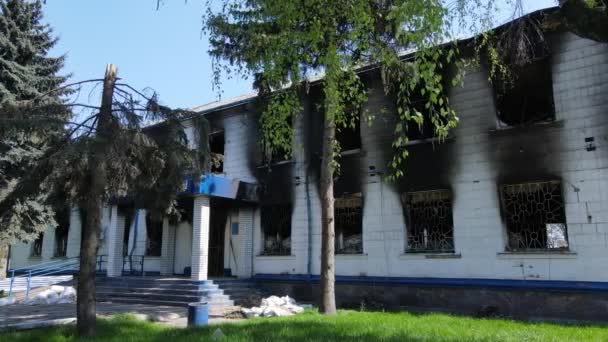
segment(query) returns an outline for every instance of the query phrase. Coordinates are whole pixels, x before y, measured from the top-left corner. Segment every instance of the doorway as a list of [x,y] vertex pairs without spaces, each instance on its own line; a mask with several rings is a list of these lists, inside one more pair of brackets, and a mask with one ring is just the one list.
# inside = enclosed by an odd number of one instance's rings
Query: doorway
[[212,199],[211,203],[211,207],[209,241],[208,268],[208,277],[220,277],[224,276],[224,250],[225,228],[227,220],[227,216],[229,207],[227,202],[225,200],[217,199]]

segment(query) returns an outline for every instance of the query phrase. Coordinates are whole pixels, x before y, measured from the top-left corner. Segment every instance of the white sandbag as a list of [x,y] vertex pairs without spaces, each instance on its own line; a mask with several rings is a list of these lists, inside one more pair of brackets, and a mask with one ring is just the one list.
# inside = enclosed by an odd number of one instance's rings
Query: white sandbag
[[50,287],[50,290],[54,292],[58,295],[59,295],[64,291],[65,287],[63,286],[54,285]]
[[11,296],[11,297],[0,298],[0,306],[4,306],[14,304],[16,300],[15,297]]
[[262,299],[260,307],[254,307],[250,309],[241,309],[247,318],[254,317],[282,317],[291,316],[303,312],[305,309],[297,305],[296,301],[288,296],[281,297],[275,296],[270,296],[270,297]]
[[63,290],[63,291],[60,296],[63,301],[63,299],[68,300],[75,301],[76,299],[76,290],[72,287],[65,287]]

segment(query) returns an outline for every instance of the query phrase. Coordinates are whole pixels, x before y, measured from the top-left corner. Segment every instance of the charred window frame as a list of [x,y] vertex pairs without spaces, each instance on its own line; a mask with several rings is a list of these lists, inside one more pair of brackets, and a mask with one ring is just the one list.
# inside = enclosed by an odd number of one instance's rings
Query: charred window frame
[[210,134],[209,141],[210,152],[211,162],[211,172],[215,174],[223,174],[223,168],[225,148],[225,136],[224,131],[218,131]]
[[145,256],[160,257],[162,252],[162,238],[163,224],[162,220],[154,219],[151,214],[147,214],[146,217],[146,235],[147,233]]
[[124,218],[123,244],[123,257],[128,256],[129,252],[129,242],[132,220],[133,222],[133,210],[130,208],[119,207],[119,214],[123,216]]
[[70,213],[68,208],[61,210],[57,211],[56,216],[56,220],[58,225],[55,231],[55,242],[54,257],[65,257],[67,254],[67,246],[70,221],[69,219]]
[[[276,164],[280,164],[291,161],[293,157],[293,149],[276,146],[271,146],[271,144],[262,137],[260,144],[261,150],[261,163],[258,167],[271,165]],[[286,120],[286,123],[293,132],[294,121],[293,123],[293,117],[289,116]],[[293,141],[290,143],[293,144]]]
[[406,222],[406,253],[454,253],[454,234],[451,190],[441,189],[439,190],[421,191],[404,193],[402,196]]
[[334,204],[335,240],[335,254],[363,254],[363,199],[360,193],[357,194],[345,195],[340,198],[336,198]]
[[30,256],[33,257],[41,257],[42,255],[42,249],[43,243],[44,233],[40,233],[36,239],[33,242],[31,246],[31,251]]
[[506,227],[508,242],[505,250],[514,252],[523,251],[559,251],[568,250],[569,246],[564,203],[560,181],[548,181],[546,182],[536,182],[501,185],[500,190],[501,208]]
[[361,139],[360,123],[360,119],[356,119],[358,120],[354,120],[354,127],[352,126],[336,128],[336,139],[340,145],[340,149],[344,155],[344,153],[354,152],[360,150],[362,146]]
[[555,110],[554,106],[552,73],[550,55],[541,58],[535,59],[524,65],[514,65],[510,67],[510,74],[502,78],[498,77],[493,80],[493,85],[496,103],[497,119],[497,129],[529,125],[538,123],[555,121]]
[[281,204],[263,205],[260,210],[262,235],[263,241],[263,247],[261,255],[274,256],[287,255],[291,255],[291,237],[292,233],[291,220],[293,208],[292,204],[288,203]]

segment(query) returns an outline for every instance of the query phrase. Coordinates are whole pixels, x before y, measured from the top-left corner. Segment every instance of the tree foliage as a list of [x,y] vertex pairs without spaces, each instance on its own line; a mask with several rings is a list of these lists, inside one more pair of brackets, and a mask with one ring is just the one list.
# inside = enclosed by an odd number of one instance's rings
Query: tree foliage
[[[0,0],[0,114],[4,122],[11,121],[11,124],[0,125],[0,200],[13,191],[19,181],[45,153],[49,146],[63,134],[65,121],[69,119],[70,114],[62,107],[60,97],[69,93],[70,89],[61,89],[51,92],[65,82],[68,77],[59,75],[64,63],[64,57],[48,57],[49,50],[55,45],[56,41],[49,26],[42,23],[42,10],[40,1],[10,0]],[[22,197],[13,203],[10,210],[0,211],[0,242],[9,242],[34,239],[38,234],[49,226],[55,225],[54,213],[47,194],[38,193]],[[23,111],[17,108],[19,102],[42,98],[39,104],[47,109],[47,115],[39,124],[45,126],[44,130],[33,130],[27,122],[35,119],[28,116],[28,111]]]
[[[471,0],[458,0],[448,4],[439,0],[320,0],[298,1],[264,0],[227,0],[219,11],[213,11],[210,2],[204,23],[210,37],[211,54],[215,62],[215,80],[217,84],[221,74],[236,71],[242,75],[251,76],[262,100],[261,117],[262,145],[266,151],[280,150],[289,151],[292,143],[293,129],[285,121],[300,111],[297,95],[308,87],[307,80],[314,75],[323,74],[321,109],[324,114],[323,145],[320,187],[322,202],[322,311],[335,313],[333,295],[333,178],[339,166],[339,143],[336,139],[336,131],[353,128],[362,117],[368,117],[362,108],[367,99],[368,86],[361,78],[360,69],[365,66],[379,68],[386,94],[395,101],[387,110],[397,117],[393,145],[395,154],[389,164],[391,178],[395,179],[403,175],[407,151],[405,147],[411,132],[430,122],[437,138],[444,139],[458,121],[445,93],[446,75],[443,71],[452,66],[459,57],[457,46],[450,43],[462,29],[473,35],[492,20],[487,20],[494,10],[493,1]],[[413,102],[416,97],[424,100],[424,114]],[[415,52],[406,62],[403,56]],[[455,83],[459,73],[454,73]]]

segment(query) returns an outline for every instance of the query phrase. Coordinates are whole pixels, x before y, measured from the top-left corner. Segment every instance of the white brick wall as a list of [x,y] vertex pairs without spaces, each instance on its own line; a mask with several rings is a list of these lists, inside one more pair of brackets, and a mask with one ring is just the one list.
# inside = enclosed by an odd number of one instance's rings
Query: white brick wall
[[76,257],[80,255],[81,236],[82,226],[80,211],[78,207],[72,207],[70,213],[70,225],[68,233],[68,239],[66,255],[69,258]]
[[106,269],[107,275],[109,277],[114,277],[121,276],[123,263],[123,251],[124,237],[125,221],[124,216],[118,214],[118,207],[113,205],[110,209],[110,220],[106,234],[106,238],[108,249]]
[[170,225],[168,219],[164,217],[163,221],[162,244],[161,256],[160,263],[160,271],[161,275],[173,275],[174,261],[175,235],[175,227]]
[[[450,100],[461,120],[450,146],[456,158],[446,172],[454,196],[453,211],[455,249],[460,258],[444,259],[428,259],[423,256],[404,255],[405,241],[405,227],[399,195],[394,186],[366,173],[367,167],[373,165],[382,173],[388,161],[393,124],[391,117],[383,116],[379,109],[388,103],[379,87],[372,88],[367,107],[376,118],[371,127],[362,124],[362,150],[361,175],[364,199],[364,254],[357,256],[338,256],[336,269],[338,275],[480,278],[608,281],[608,273],[604,271],[608,260],[608,135],[608,46],[580,38],[572,34],[556,34],[551,39],[554,101],[558,123],[545,127],[533,127],[521,133],[505,134],[489,133],[495,126],[495,110],[492,90],[484,70],[469,70],[462,86],[450,89]],[[497,155],[520,143],[524,149],[541,146],[542,158],[532,161],[550,174],[562,179],[571,255],[503,255],[506,242],[505,229],[500,214],[497,185],[505,170],[495,161]],[[300,184],[294,184],[294,214],[292,218],[292,257],[254,257],[253,271],[250,264],[252,242],[255,255],[259,254],[261,243],[259,211],[245,208],[233,212],[232,222],[239,222],[239,236],[232,236],[238,265],[226,264],[241,277],[252,273],[306,273],[308,261],[308,223],[305,172],[307,167],[302,148],[303,143],[302,122],[296,121],[295,152],[295,175],[300,177]],[[215,124],[224,129],[226,139],[224,169],[227,177],[255,182],[253,171],[255,151],[257,142],[255,118],[239,109],[224,112]],[[200,197],[195,202],[193,249],[193,278],[206,277],[206,256],[196,252],[202,247],[201,228],[208,227],[209,211],[208,198]],[[311,179],[309,184],[312,236],[312,273],[318,274],[320,266],[320,205],[317,180]],[[70,230],[68,253],[73,253],[75,243],[80,241],[79,234]],[[596,151],[586,152],[584,138],[595,137]],[[14,246],[13,259],[23,258],[25,246]],[[141,216],[140,235],[145,238],[145,216]],[[79,224],[77,216],[72,215],[72,225]],[[251,242],[251,228],[255,236]],[[524,161],[522,169],[528,167]]]
[[[392,137],[392,119],[381,115],[380,108],[387,104],[381,90],[375,88],[370,92],[368,109],[377,117],[372,126],[362,125],[362,165],[361,174],[364,184],[364,255],[336,257],[338,275],[486,278],[608,281],[608,273],[602,271],[608,258],[608,156],[607,148],[608,105],[605,101],[608,91],[608,47],[568,34],[553,37],[553,85],[557,120],[561,123],[550,127],[530,129],[522,144],[543,143],[534,139],[536,129],[553,138],[558,144],[546,148],[544,160],[559,160],[557,164],[544,167],[562,180],[566,206],[569,238],[572,254],[562,255],[503,255],[506,242],[505,229],[500,216],[497,184],[501,171],[491,157],[495,150],[509,148],[517,137],[502,137],[488,132],[495,127],[495,110],[492,90],[484,71],[470,69],[462,86],[450,90],[451,102],[462,121],[454,133],[453,148],[457,157],[449,171],[454,198],[453,213],[456,252],[462,258],[444,259],[428,259],[423,256],[404,255],[405,241],[405,226],[399,195],[392,185],[380,181],[380,177],[367,175],[366,168],[371,165],[384,172]],[[259,257],[255,259],[254,273],[306,273],[307,227],[304,184],[295,187],[295,211],[292,220],[293,258]],[[318,275],[320,255],[320,212],[317,186],[314,182],[310,188],[313,220],[313,273]],[[595,136],[596,152],[586,152],[584,140],[588,136]],[[302,167],[296,163],[296,175]],[[261,237],[259,232],[255,239],[256,245]]]
[[239,231],[238,242],[235,248],[239,249],[237,261],[238,265],[236,275],[240,278],[247,278],[251,277],[252,273],[253,243],[253,224],[255,220],[256,210],[248,207],[244,208],[240,208],[238,212]]
[[194,201],[193,210],[193,224],[192,247],[192,259],[191,278],[194,280],[206,280],[208,276],[208,255],[209,237],[210,215],[210,200],[208,196],[197,196]]

